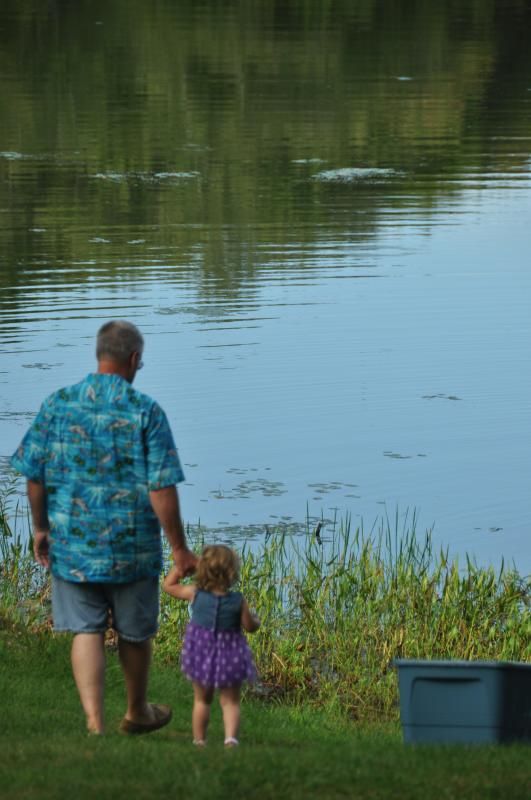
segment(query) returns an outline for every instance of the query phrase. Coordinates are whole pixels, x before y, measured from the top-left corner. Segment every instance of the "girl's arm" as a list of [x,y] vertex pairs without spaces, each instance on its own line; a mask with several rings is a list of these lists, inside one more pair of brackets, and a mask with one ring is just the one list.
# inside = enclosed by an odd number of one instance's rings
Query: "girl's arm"
[[244,598],[242,603],[241,618],[241,622],[242,626],[247,632],[252,633],[258,630],[260,626],[260,621],[256,615],[251,611],[246,600]]
[[178,599],[191,602],[194,598],[197,590],[194,584],[183,585],[180,581],[181,580],[179,572],[175,566],[173,566],[163,581],[163,588],[166,593]]

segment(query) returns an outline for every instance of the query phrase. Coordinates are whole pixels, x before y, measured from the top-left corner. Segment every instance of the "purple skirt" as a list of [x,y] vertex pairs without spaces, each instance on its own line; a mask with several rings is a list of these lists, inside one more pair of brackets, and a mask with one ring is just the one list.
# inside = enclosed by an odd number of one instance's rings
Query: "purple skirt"
[[182,670],[187,678],[203,686],[218,688],[238,686],[244,681],[254,681],[256,677],[256,670],[250,648],[244,635],[238,631],[213,631],[191,622],[187,626],[183,645],[181,662]]

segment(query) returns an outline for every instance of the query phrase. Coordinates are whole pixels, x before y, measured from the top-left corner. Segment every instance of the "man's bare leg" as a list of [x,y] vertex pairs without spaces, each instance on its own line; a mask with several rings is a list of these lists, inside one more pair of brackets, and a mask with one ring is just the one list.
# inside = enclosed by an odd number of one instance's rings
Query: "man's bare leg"
[[140,642],[131,642],[119,637],[118,644],[120,659],[125,678],[127,693],[127,712],[120,725],[121,732],[127,734],[136,734],[149,733],[167,725],[173,716],[170,706],[147,702],[147,689],[151,656],[151,639]]
[[119,637],[118,643],[119,655],[125,678],[127,693],[127,709],[125,718],[133,722],[150,722],[153,717],[153,712],[147,701],[147,690],[152,647],[150,639],[140,642],[131,642]]
[[104,734],[104,687],[105,665],[104,640],[103,634],[95,633],[75,634],[72,644],[71,660],[74,677],[86,718],[88,732],[99,734]]

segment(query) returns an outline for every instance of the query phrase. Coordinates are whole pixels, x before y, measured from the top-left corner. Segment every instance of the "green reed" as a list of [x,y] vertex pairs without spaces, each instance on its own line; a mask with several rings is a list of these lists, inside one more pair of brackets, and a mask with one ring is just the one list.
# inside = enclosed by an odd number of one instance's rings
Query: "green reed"
[[[394,658],[531,661],[531,580],[502,565],[499,570],[479,567],[468,557],[462,566],[444,550],[435,551],[430,532],[417,536],[415,514],[400,523],[398,513],[393,521],[385,520],[366,533],[362,526],[354,529],[349,518],[316,536],[308,526],[306,534],[291,535],[278,531],[266,535],[262,543],[247,542],[241,551],[240,588],[263,622],[259,631],[249,637],[261,678],[256,692],[269,699],[326,706],[356,719],[391,718],[397,714],[398,689]],[[30,529],[26,513],[18,508],[12,486],[0,487],[0,626],[20,622],[33,629],[49,627],[49,582],[47,574],[34,563],[31,554],[31,541],[24,532]],[[188,606],[163,594],[161,601],[161,626],[156,645],[157,658],[177,662],[189,613]],[[199,551],[209,534],[208,530],[188,530],[188,540]]]
[[28,510],[21,507],[16,499],[15,481],[6,481],[0,488],[0,625],[21,622],[32,627],[42,625],[49,617],[48,608],[49,582],[47,574],[35,563],[32,553],[33,545]]
[[[243,547],[240,587],[263,621],[259,632],[249,637],[261,678],[259,692],[269,697],[329,706],[355,718],[389,718],[396,715],[398,695],[394,658],[531,661],[531,581],[503,566],[499,569],[477,567],[468,557],[463,568],[443,550],[435,552],[430,531],[420,540],[415,531],[415,515],[400,527],[397,515],[393,525],[388,519],[368,534],[344,520],[324,541],[312,534],[293,537],[279,533],[269,536],[259,548]],[[165,657],[177,657],[188,614],[185,604],[162,598],[162,624],[158,642],[158,652]]]

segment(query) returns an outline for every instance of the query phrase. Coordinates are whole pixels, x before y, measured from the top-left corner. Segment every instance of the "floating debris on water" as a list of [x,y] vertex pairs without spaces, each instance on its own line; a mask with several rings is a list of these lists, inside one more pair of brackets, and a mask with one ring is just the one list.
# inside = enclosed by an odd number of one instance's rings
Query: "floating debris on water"
[[25,160],[42,161],[53,161],[57,159],[55,154],[40,153],[38,154],[27,153],[23,153],[16,151],[0,151],[0,158],[13,161]]
[[454,395],[448,395],[441,393],[437,393],[439,394],[427,395],[422,396],[422,399],[445,399],[453,401],[460,401],[463,399]]
[[24,364],[20,365],[24,368],[31,369],[38,369],[47,370],[52,369],[56,367],[62,366],[62,363],[55,363],[51,364],[40,362],[34,362],[36,363]]
[[97,179],[101,179],[119,182],[126,179],[126,175],[119,173],[110,172],[106,173],[98,173],[90,177]]
[[132,180],[150,183],[157,183],[163,181],[177,181],[194,179],[200,177],[200,173],[195,171],[171,171],[166,172],[157,172],[153,173],[143,172],[137,172],[119,173],[115,172],[97,173],[89,177],[94,179],[107,180],[120,183]]
[[342,168],[322,171],[312,176],[312,180],[323,182],[356,183],[354,182],[375,180],[393,177],[397,177],[403,174],[402,172],[389,168],[365,167],[353,167],[351,168]]
[[272,481],[261,478],[249,479],[240,483],[231,489],[227,490],[218,489],[210,492],[210,495],[216,499],[247,499],[254,494],[260,494],[265,497],[277,497],[287,493],[287,490],[282,482],[278,481]]
[[[200,524],[196,525],[191,524],[187,526],[187,531],[192,537],[199,536],[204,543],[225,541],[230,544],[236,541],[247,541],[252,539],[265,537],[266,541],[271,537],[284,535],[303,536],[308,534],[308,524],[299,522],[288,522],[275,521],[270,524],[234,524],[218,522],[216,526],[206,528]],[[323,520],[322,525],[327,524],[328,520]]]
[[[162,172],[154,173],[152,177],[156,180],[179,179],[190,179],[199,177],[200,173],[196,171],[189,172]],[[148,179],[151,177],[147,174],[146,179]]]
[[[341,481],[333,481],[329,482],[324,482],[307,484],[308,488],[314,489],[317,494],[322,495],[335,491],[339,491],[345,489],[357,488],[357,484],[340,482]],[[320,497],[315,497],[312,499],[320,499]]]
[[184,144],[182,148],[184,150],[188,150],[209,151],[212,149],[210,146],[196,143],[189,142],[191,143]]
[[16,420],[20,419],[22,425],[22,422],[33,420],[36,415],[36,412],[30,411],[15,412],[13,411],[0,411],[0,420]]

